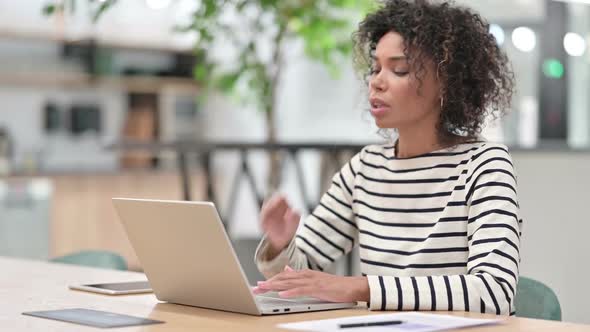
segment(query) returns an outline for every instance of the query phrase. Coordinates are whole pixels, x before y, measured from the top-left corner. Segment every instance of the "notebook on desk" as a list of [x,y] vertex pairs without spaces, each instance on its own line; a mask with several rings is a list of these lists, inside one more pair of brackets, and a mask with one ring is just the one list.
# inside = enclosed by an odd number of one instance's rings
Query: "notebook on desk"
[[312,298],[284,299],[270,295],[254,296],[227,235],[214,204],[209,202],[170,201],[114,198],[113,202],[121,222],[145,272],[151,286],[157,298],[167,302],[255,315],[266,315],[347,308],[354,307],[356,303],[340,303],[328,302]]

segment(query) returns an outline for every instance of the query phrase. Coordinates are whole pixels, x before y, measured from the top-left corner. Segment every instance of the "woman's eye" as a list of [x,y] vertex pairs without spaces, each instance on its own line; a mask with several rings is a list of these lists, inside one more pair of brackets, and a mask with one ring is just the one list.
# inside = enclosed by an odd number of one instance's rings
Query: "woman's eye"
[[381,70],[378,68],[371,68],[370,70],[370,74],[372,75],[376,74]]
[[407,75],[410,72],[406,71],[393,71],[395,75],[402,77]]

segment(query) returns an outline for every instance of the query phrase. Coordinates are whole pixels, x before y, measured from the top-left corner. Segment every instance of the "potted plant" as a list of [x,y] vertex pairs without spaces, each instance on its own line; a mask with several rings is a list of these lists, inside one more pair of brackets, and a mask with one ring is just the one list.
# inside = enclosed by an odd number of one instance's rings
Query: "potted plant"
[[[352,41],[351,36],[355,23],[377,4],[373,0],[196,0],[201,4],[193,12],[189,24],[176,28],[180,32],[196,32],[198,36],[194,49],[200,59],[194,69],[194,78],[206,89],[212,89],[244,98],[253,103],[265,113],[267,142],[277,142],[276,113],[279,86],[285,65],[286,43],[295,39],[303,40],[305,55],[324,64],[333,76],[338,74],[338,63],[352,52]],[[66,13],[76,10],[76,1],[87,1],[94,20],[98,20],[104,12],[116,6],[117,0],[54,0],[45,5],[44,12],[49,15],[59,12]],[[213,45],[229,42],[235,47],[235,58],[230,66],[208,55]],[[271,158],[271,173],[269,177],[269,190],[275,189],[279,183],[279,156],[275,154]],[[233,20],[224,19],[228,12],[232,13]]]

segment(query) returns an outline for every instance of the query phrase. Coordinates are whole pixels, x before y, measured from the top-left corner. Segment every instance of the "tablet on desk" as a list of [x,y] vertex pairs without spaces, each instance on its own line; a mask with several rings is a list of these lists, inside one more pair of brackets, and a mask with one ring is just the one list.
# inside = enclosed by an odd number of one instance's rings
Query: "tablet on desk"
[[135,326],[141,325],[158,324],[165,323],[161,321],[145,318],[120,314],[116,313],[94,310],[82,308],[77,308],[73,309],[65,309],[44,311],[26,312],[22,312],[23,315],[55,320],[72,323],[84,325],[101,328],[111,328]]
[[148,281],[137,281],[133,282],[104,283],[91,284],[73,285],[68,286],[71,289],[97,293],[109,295],[123,295],[134,294],[149,293],[153,292],[150,285]]

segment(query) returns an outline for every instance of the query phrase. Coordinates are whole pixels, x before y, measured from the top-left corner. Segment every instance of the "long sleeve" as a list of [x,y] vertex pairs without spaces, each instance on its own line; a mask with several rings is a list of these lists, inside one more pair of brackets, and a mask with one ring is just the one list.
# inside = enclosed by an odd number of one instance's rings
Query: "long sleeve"
[[467,239],[468,255],[465,274],[397,277],[380,275],[368,275],[370,291],[370,301],[369,306],[371,310],[442,310],[446,311],[459,310],[503,314],[510,314],[514,312],[513,303],[518,278],[520,258],[519,254],[521,227],[516,190],[516,179],[511,158],[503,146],[496,145],[470,157],[469,171],[466,175],[464,203],[468,210],[467,223]]
[[265,260],[268,244],[264,237],[255,253],[255,261],[262,274],[269,277],[279,272],[287,265],[295,269],[312,269],[321,271],[343,255],[351,251],[358,239],[358,230],[352,208],[352,196],[355,178],[359,164],[359,154],[357,154],[334,175],[331,186],[322,197],[319,204],[310,215],[306,217],[298,229],[296,235],[290,245],[272,260]]

